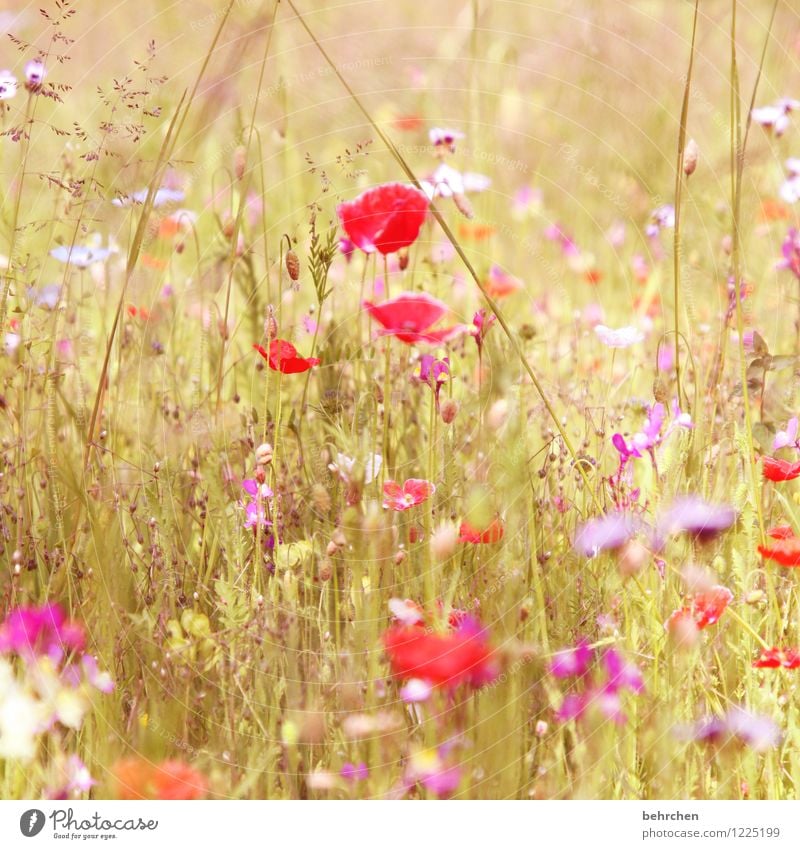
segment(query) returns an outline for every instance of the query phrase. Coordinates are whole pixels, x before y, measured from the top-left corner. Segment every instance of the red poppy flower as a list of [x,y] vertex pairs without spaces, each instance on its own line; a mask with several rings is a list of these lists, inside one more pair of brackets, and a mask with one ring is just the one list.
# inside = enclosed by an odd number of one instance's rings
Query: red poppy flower
[[773,546],[758,546],[758,550],[762,557],[772,560],[785,567],[795,567],[800,566],[800,539],[793,536],[791,537],[779,538]]
[[476,530],[466,522],[461,523],[459,534],[459,541],[476,544],[498,543],[504,537],[504,526],[499,518],[495,518],[491,522],[484,530]]
[[770,649],[763,649],[759,658],[751,664],[757,668],[782,668],[793,669],[800,668],[800,650],[796,649],[780,649],[775,647]]
[[394,480],[390,480],[385,483],[383,489],[383,507],[397,511],[403,511],[422,503],[435,492],[435,485],[425,480],[412,478],[405,481],[402,486]]
[[378,305],[365,300],[363,305],[370,315],[384,327],[379,334],[393,336],[408,344],[419,342],[440,344],[468,331],[468,326],[460,324],[437,330],[429,330],[449,309],[444,303],[424,293],[404,293]]
[[353,200],[340,204],[336,210],[344,229],[353,243],[366,253],[379,252],[384,255],[395,252],[413,243],[418,236],[428,210],[429,201],[426,195],[415,187],[399,183],[389,183],[369,189]]
[[771,528],[767,531],[767,535],[772,538],[780,540],[785,539],[790,539],[795,537],[795,534],[790,525],[782,525]]
[[466,619],[457,630],[447,634],[434,634],[419,626],[392,626],[384,633],[383,640],[394,677],[401,679],[420,679],[432,685],[446,687],[451,689],[463,684],[469,684],[476,687],[492,681],[498,674],[498,664],[495,653],[481,629],[472,620]]
[[763,463],[762,468],[764,478],[774,482],[780,482],[792,480],[800,477],[800,461],[794,463],[784,460],[772,457],[763,457]]
[[112,769],[117,785],[116,791],[118,799],[129,800],[195,800],[205,798],[208,791],[208,782],[202,774],[188,765],[178,760],[167,760],[158,765],[136,758],[129,758],[117,762]]
[[732,592],[723,586],[714,586],[709,590],[690,597],[682,608],[673,612],[670,616],[665,626],[668,631],[673,631],[684,622],[688,621],[693,622],[697,629],[701,630],[717,622],[733,598]]
[[277,339],[270,342],[268,351],[259,345],[255,344],[253,346],[267,362],[270,368],[275,371],[279,371],[284,374],[302,373],[321,362],[318,358],[301,358],[292,344],[284,340]]

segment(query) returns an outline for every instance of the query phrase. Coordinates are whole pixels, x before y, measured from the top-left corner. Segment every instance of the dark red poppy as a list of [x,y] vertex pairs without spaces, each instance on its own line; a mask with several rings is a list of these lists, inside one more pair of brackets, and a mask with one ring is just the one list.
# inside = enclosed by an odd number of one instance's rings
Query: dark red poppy
[[785,567],[795,567],[800,566],[800,539],[793,536],[777,539],[776,543],[770,546],[758,546],[758,550],[762,557],[772,560]]
[[424,293],[410,293],[406,292],[381,304],[374,304],[366,300],[363,305],[370,315],[383,326],[380,335],[391,335],[408,344],[423,342],[434,344],[440,344],[468,331],[470,327],[461,324],[437,330],[429,330],[449,310],[444,303]]
[[780,482],[792,480],[800,477],[800,461],[794,463],[784,460],[772,457],[763,457],[762,462],[763,475],[765,479],[775,482]]
[[684,622],[692,622],[697,629],[701,630],[717,622],[733,598],[731,591],[725,587],[717,585],[706,591],[689,598],[682,608],[673,612],[668,619],[665,627],[672,632]]
[[252,345],[267,362],[271,369],[286,374],[302,373],[319,364],[320,360],[314,357],[306,358],[300,357],[292,344],[284,340],[277,339],[270,342],[269,351],[256,344]]
[[499,518],[494,518],[484,530],[476,530],[466,522],[462,522],[459,533],[459,541],[475,544],[488,544],[500,542],[504,535],[504,526]]
[[751,664],[757,668],[782,668],[793,669],[800,668],[800,650],[796,649],[780,649],[775,647],[770,649],[763,649],[759,658]]
[[429,202],[427,196],[415,187],[399,183],[388,183],[367,190],[353,200],[340,204],[336,211],[343,227],[351,241],[365,253],[379,252],[383,255],[393,253],[413,243],[418,236],[428,210]]
[[494,680],[499,671],[496,656],[485,635],[472,619],[464,619],[458,629],[446,634],[429,633],[424,627],[399,625],[390,627],[384,634],[383,641],[390,663],[393,675],[400,679],[420,679],[432,685],[452,689],[462,684],[468,684],[477,687]]

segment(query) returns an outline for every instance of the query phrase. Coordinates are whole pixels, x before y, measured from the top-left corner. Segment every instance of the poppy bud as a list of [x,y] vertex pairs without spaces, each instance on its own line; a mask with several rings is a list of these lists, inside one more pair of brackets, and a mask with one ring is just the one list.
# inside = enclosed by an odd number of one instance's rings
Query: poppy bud
[[257,447],[255,453],[256,459],[256,463],[261,466],[269,465],[272,461],[273,457],[273,447],[268,443],[263,443]]
[[346,538],[344,534],[340,528],[336,528],[332,535],[332,541],[340,548],[346,546]]
[[245,172],[247,152],[245,146],[241,145],[235,149],[233,156],[233,164],[235,176],[238,181],[242,180]]
[[395,565],[401,565],[406,558],[406,551],[399,550],[395,555],[394,559]]
[[453,399],[446,399],[441,405],[441,409],[440,411],[442,420],[445,424],[449,424],[453,422],[458,412],[458,403]]
[[668,398],[667,387],[665,380],[661,376],[657,376],[654,381],[653,388],[653,392],[656,402],[664,404]]
[[272,306],[268,306],[267,311],[267,315],[264,326],[264,332],[268,341],[271,341],[277,338],[278,334],[278,326],[274,314],[274,309]]
[[235,227],[235,223],[233,219],[229,215],[223,224],[223,234],[227,239],[231,239],[233,235]]
[[689,139],[684,149],[683,164],[683,171],[687,177],[694,173],[696,169],[698,161],[699,151],[698,147],[694,139]]
[[332,539],[328,544],[326,549],[326,553],[328,557],[332,557],[336,555],[339,549],[339,548]]
[[495,431],[502,427],[505,423],[508,417],[509,411],[509,405],[507,399],[499,399],[493,404],[488,413],[487,418],[487,422],[490,428]]
[[325,558],[320,564],[318,570],[318,576],[321,581],[326,582],[332,578],[333,572],[333,567],[331,561]]
[[291,248],[286,254],[285,261],[286,269],[289,276],[292,281],[298,281],[300,274],[300,264],[298,256]]
[[408,266],[409,262],[409,254],[407,248],[401,248],[397,253],[398,264],[401,271],[405,271]]
[[620,574],[624,577],[630,577],[638,573],[646,564],[650,556],[649,550],[639,542],[635,540],[630,540],[620,549],[618,559],[618,567]]

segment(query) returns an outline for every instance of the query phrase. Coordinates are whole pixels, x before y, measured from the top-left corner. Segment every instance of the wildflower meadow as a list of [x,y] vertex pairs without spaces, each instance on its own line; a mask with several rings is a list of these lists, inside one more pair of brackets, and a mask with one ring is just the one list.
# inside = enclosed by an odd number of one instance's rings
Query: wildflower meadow
[[800,788],[800,9],[790,0],[466,0],[328,3],[317,0],[189,0],[185,3],[21,0],[0,10],[0,792],[3,800],[797,800]]

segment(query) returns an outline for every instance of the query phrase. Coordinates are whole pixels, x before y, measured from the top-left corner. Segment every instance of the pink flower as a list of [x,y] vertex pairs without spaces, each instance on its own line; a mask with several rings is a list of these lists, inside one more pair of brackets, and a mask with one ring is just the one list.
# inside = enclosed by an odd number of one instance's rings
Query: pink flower
[[67,619],[62,608],[56,604],[45,604],[38,607],[19,607],[12,611],[0,627],[0,653],[15,653],[28,660],[45,655],[58,664],[68,653],[82,651],[85,644],[85,636],[83,628],[77,623]]
[[422,503],[435,493],[435,485],[425,480],[412,478],[405,481],[402,487],[398,482],[390,480],[385,483],[383,489],[383,507],[397,511],[404,511]]
[[798,438],[798,417],[791,417],[788,422],[786,431],[777,431],[773,444],[773,450],[778,450],[785,447],[790,446],[797,448]]
[[771,129],[777,138],[783,135],[790,124],[789,113],[800,108],[800,101],[789,98],[781,98],[775,104],[754,108],[751,113],[752,120],[767,129]]

